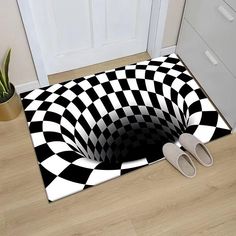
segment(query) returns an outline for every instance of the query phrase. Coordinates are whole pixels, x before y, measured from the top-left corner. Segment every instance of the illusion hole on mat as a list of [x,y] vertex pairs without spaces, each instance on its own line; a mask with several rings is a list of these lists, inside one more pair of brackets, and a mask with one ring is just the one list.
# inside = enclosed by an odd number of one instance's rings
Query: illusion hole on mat
[[[90,159],[112,163],[119,163],[136,160],[143,158],[155,159],[163,157],[162,148],[165,143],[170,142],[175,143],[182,132],[186,129],[183,114],[179,109],[180,114],[179,118],[173,116],[153,107],[135,106],[128,106],[130,107],[121,108],[106,115],[97,121],[97,128],[92,129],[88,135],[87,147],[87,152],[85,155]],[[174,122],[169,122],[163,115],[169,116],[168,120],[172,120]]]

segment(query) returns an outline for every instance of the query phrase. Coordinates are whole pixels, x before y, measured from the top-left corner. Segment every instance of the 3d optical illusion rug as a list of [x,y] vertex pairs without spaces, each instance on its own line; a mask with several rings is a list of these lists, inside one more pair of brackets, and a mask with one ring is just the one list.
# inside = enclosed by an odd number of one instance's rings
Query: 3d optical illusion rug
[[166,57],[162,57],[112,70],[39,89],[28,92],[21,95],[29,128],[48,197],[50,201],[56,200],[139,168],[156,162],[164,158],[161,150],[164,143],[169,142],[178,143],[178,138],[181,133],[186,132],[193,134],[203,142],[207,142],[230,133],[230,129],[175,54]]

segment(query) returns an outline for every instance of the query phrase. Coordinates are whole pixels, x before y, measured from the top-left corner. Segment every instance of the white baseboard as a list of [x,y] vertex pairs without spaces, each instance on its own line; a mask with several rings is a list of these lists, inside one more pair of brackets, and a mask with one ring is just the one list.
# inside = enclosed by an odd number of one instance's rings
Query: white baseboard
[[18,94],[32,90],[40,87],[39,82],[37,81],[31,81],[33,82],[28,82],[23,84],[17,85],[15,86],[16,90],[18,93]]
[[176,45],[174,46],[163,48],[162,47],[160,54],[162,55],[160,56],[165,56],[170,54],[175,53],[176,49]]

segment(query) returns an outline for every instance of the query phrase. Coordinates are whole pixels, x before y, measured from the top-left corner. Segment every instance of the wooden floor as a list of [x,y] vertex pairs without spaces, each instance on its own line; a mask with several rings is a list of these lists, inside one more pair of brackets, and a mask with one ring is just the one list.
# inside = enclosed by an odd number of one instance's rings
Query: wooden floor
[[[193,179],[187,179],[181,175],[165,161],[138,170],[95,187],[86,190],[53,203],[48,203],[45,193],[40,173],[24,116],[23,111],[16,120],[7,122],[0,122],[0,230],[0,236],[45,236],[49,235],[62,236],[137,236],[151,236],[166,235],[189,236],[204,235],[209,236],[213,235],[236,236],[236,134],[224,137],[208,144],[209,148],[213,155],[215,162],[213,167],[207,168],[201,166],[195,162],[197,166],[197,176]],[[113,67],[117,67],[114,62]]]

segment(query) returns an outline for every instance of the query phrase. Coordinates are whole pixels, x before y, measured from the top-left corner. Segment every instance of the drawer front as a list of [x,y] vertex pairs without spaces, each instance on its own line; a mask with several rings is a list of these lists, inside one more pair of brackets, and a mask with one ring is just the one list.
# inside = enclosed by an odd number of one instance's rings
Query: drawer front
[[232,127],[236,126],[236,104],[235,106],[236,98],[236,80],[214,53],[211,51],[205,43],[194,30],[186,20],[183,20],[182,24],[179,38],[177,46],[177,53],[183,61],[193,74],[203,88]]
[[196,30],[218,56],[223,62],[226,66],[234,75],[236,78],[236,12],[231,8],[222,0],[188,0],[186,7],[185,16],[184,16],[187,20]]
[[234,0],[224,0],[229,6],[233,8],[234,11],[236,11],[236,1]]

